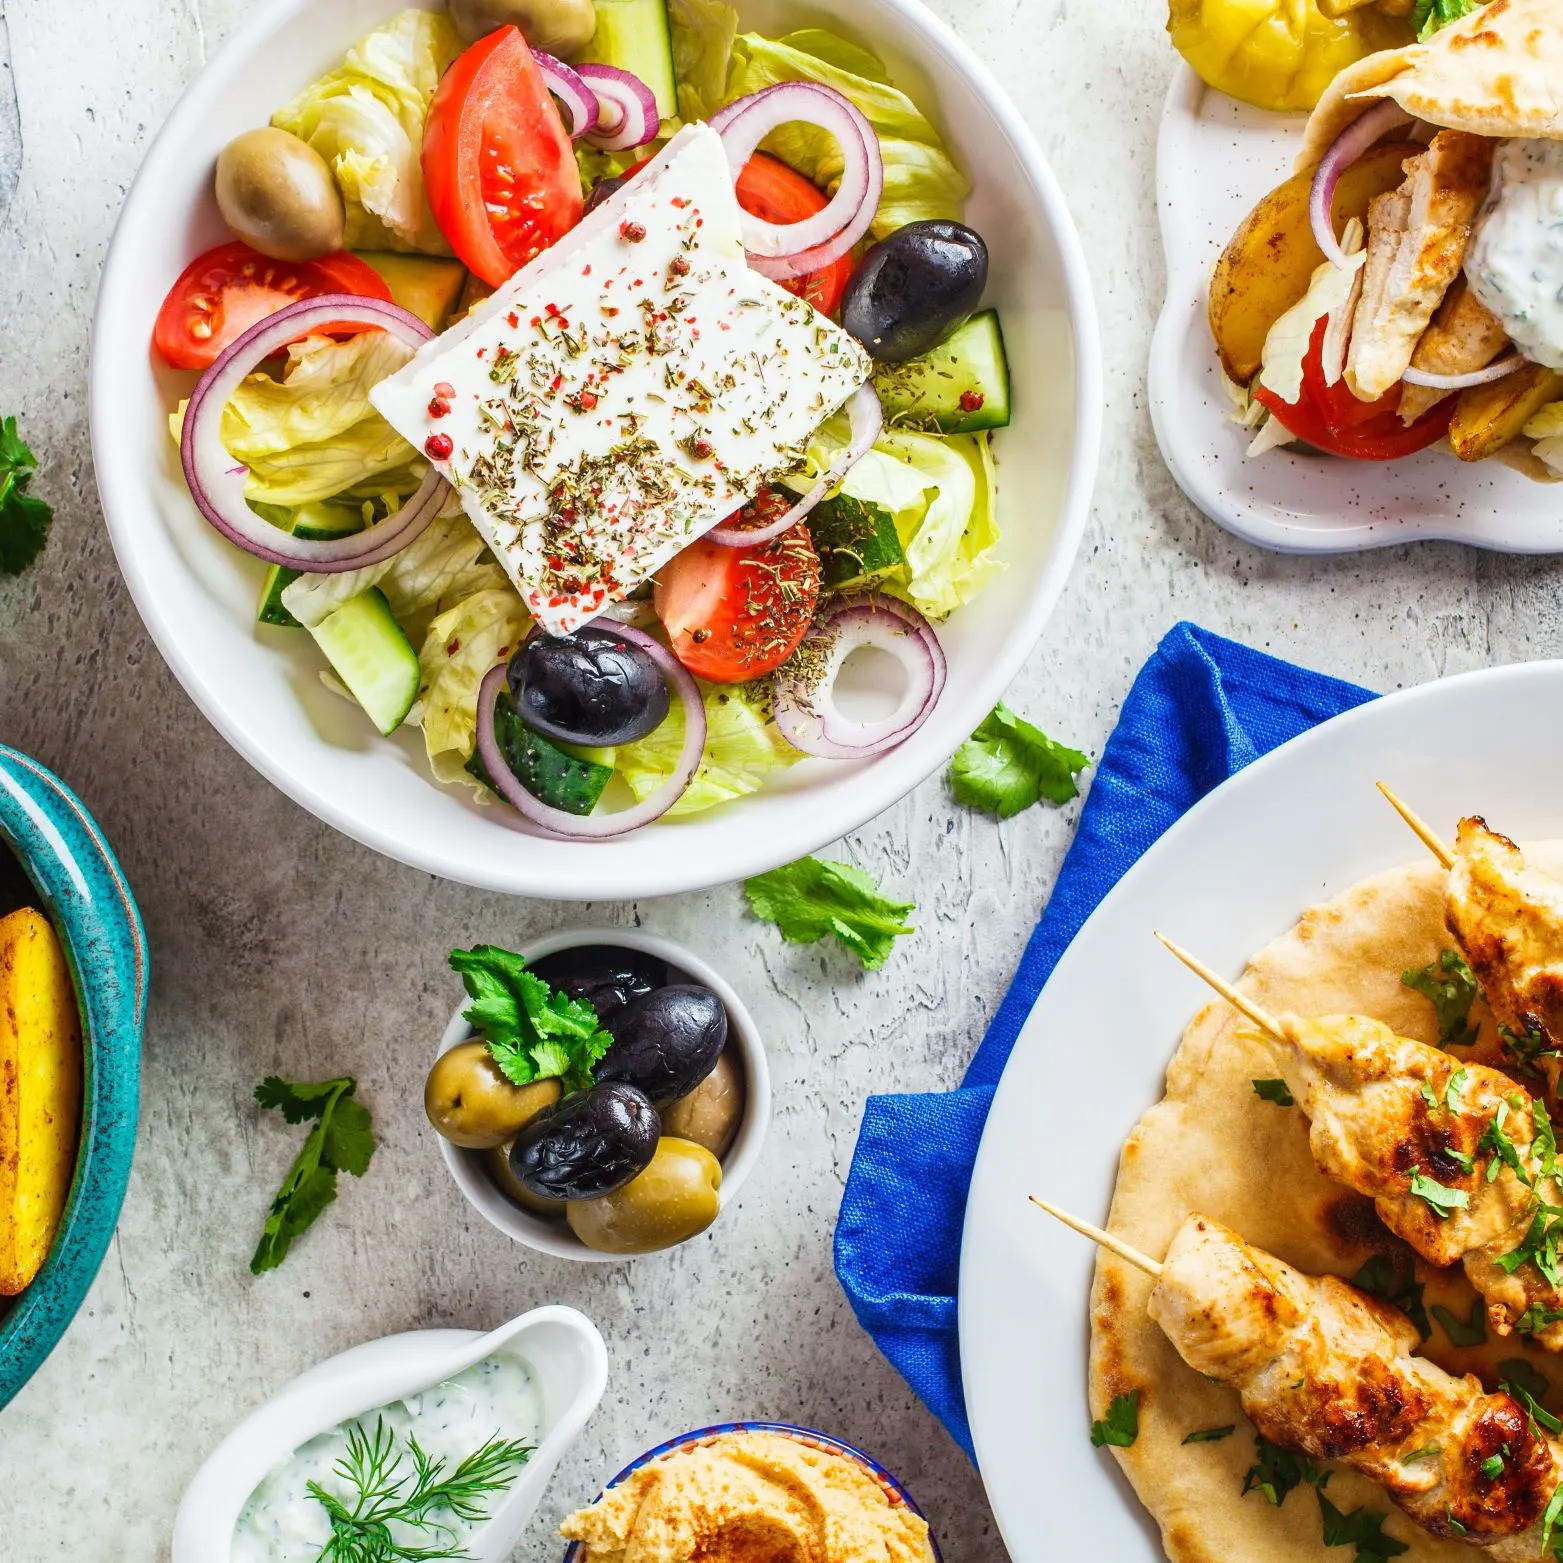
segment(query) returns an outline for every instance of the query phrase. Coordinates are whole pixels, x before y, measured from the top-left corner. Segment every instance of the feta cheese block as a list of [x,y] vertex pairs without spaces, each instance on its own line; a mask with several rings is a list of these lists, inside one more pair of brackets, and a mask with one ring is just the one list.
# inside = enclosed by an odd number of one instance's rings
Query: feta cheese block
[[743,506],[774,478],[798,471],[811,436],[871,376],[871,359],[857,342],[817,310],[747,267],[740,235],[740,211],[721,137],[706,125],[687,126],[626,187],[370,394],[375,407],[454,484],[464,506],[544,631],[563,635],[627,596],[679,550]]

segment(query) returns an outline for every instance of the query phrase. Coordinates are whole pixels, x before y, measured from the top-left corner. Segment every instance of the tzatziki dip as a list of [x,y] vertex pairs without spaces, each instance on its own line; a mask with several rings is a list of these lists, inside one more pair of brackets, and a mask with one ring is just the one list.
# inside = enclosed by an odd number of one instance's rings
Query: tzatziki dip
[[[349,1515],[385,1515],[392,1540],[409,1549],[443,1548],[432,1555],[458,1556],[519,1476],[542,1428],[541,1397],[530,1369],[519,1357],[499,1351],[437,1385],[362,1414],[307,1441],[264,1479],[247,1500],[236,1525],[229,1563],[316,1563],[332,1536],[332,1510],[310,1487],[314,1483]],[[440,1503],[425,1512],[422,1524],[416,1523],[420,1473],[411,1441],[430,1462],[445,1462],[433,1481],[449,1483],[480,1450],[490,1454],[479,1469],[466,1468],[480,1479],[475,1494],[470,1479],[462,1490],[471,1498],[460,1514]],[[354,1472],[372,1476],[372,1483],[359,1480]]]
[[1478,300],[1497,318],[1526,359],[1563,370],[1563,142],[1549,139],[1512,139],[1500,143],[1495,156],[1491,191],[1475,230],[1465,262],[1466,277]]

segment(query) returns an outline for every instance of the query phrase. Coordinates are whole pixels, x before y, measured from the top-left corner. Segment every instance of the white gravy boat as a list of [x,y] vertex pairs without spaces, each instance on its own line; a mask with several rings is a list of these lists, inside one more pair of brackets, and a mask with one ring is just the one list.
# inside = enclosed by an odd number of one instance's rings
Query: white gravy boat
[[494,1506],[486,1523],[465,1544],[475,1563],[506,1563],[537,1508],[556,1466],[595,1410],[607,1385],[607,1351],[591,1320],[569,1307],[551,1306],[531,1311],[488,1333],[454,1329],[421,1330],[371,1340],[323,1362],[293,1380],[235,1427],[201,1466],[184,1493],[175,1521],[170,1563],[229,1563],[234,1531],[244,1505],[261,1481],[306,1441],[348,1420],[447,1379],[508,1346],[530,1366],[542,1400],[542,1421],[536,1449],[513,1486]]

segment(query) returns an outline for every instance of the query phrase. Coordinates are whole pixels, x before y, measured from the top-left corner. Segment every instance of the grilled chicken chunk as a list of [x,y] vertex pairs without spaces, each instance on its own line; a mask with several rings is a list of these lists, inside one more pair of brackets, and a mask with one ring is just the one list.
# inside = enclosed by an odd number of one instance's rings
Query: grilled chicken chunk
[[1490,138],[1446,130],[1438,132],[1425,151],[1405,160],[1406,181],[1396,190],[1375,198],[1368,209],[1368,256],[1345,372],[1349,389],[1364,402],[1378,399],[1401,379],[1419,340],[1459,270],[1478,209],[1487,194],[1495,142]]
[[[1435,374],[1449,376],[1465,374],[1488,366],[1508,346],[1509,340],[1503,325],[1476,297],[1461,274],[1455,279],[1432,321],[1417,344],[1410,361],[1413,367]],[[1409,384],[1404,387],[1398,411],[1402,422],[1408,426],[1447,396],[1455,393]]]
[[1245,1412],[1265,1439],[1317,1459],[1338,1461],[1379,1484],[1410,1519],[1430,1533],[1483,1548],[1496,1563],[1548,1563],[1552,1549],[1542,1547],[1543,1515],[1563,1476],[1563,1454],[1508,1394],[1486,1394],[1475,1376],[1457,1377],[1413,1353],[1419,1334],[1401,1312],[1332,1276],[1309,1277],[1207,1218],[1192,1214],[1175,1236],[1148,1302],[1149,1313],[1190,1367],[1236,1389]]

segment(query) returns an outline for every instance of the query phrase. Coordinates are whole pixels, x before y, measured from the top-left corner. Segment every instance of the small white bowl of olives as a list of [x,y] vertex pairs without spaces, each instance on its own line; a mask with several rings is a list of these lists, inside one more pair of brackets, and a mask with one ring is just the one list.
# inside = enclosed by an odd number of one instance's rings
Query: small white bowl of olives
[[[516,1088],[499,1072],[459,1006],[444,1034],[425,1088],[425,1105],[450,1173],[473,1208],[514,1241],[557,1257],[590,1262],[617,1262],[670,1248],[706,1230],[736,1197],[759,1154],[770,1117],[770,1078],[765,1053],[752,1019],[737,993],[707,962],[674,941],[637,930],[604,927],[556,932],[520,948],[529,968],[558,989],[594,1005],[616,1045],[597,1067],[597,1086],[567,1099],[556,1079]],[[607,1193],[571,1198],[583,1184],[616,1183]]]

